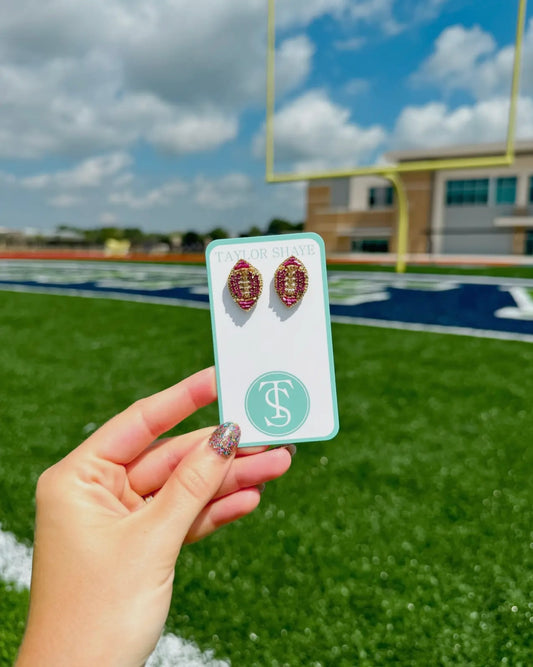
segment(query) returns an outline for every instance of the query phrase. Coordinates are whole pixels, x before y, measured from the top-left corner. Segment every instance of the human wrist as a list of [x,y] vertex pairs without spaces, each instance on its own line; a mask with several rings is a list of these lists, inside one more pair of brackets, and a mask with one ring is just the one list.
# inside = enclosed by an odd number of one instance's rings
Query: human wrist
[[64,623],[62,629],[46,623],[28,624],[14,667],[82,667],[93,667],[97,665],[101,667],[142,667],[149,655],[137,660],[128,654],[128,642],[120,640],[119,636],[109,637],[106,633],[92,632],[87,629],[78,629],[71,627],[68,622]]

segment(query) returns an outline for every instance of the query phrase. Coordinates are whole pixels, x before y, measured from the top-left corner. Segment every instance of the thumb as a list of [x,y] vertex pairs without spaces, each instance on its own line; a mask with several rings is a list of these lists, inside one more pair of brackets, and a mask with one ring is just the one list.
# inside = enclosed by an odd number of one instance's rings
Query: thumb
[[203,441],[183,458],[154,499],[146,508],[154,521],[161,526],[176,547],[176,556],[191,526],[205,506],[209,503],[221,485],[230,467],[240,440],[241,432],[237,423],[225,422],[214,431],[209,438]]

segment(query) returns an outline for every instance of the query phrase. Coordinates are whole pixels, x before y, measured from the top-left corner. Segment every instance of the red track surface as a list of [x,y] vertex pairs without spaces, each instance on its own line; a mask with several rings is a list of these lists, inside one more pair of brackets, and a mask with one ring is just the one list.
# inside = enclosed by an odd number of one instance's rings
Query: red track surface
[[102,251],[70,250],[24,250],[16,251],[0,250],[0,259],[31,259],[54,260],[80,260],[103,261],[117,261],[166,262],[171,263],[178,262],[201,263],[205,262],[204,255],[199,253],[191,254],[172,254],[156,255],[141,253],[133,253],[126,256],[119,256],[107,255]]
[[[188,254],[176,253],[163,254],[133,253],[123,256],[106,255],[104,251],[96,250],[91,251],[66,249],[50,250],[5,250],[0,250],[0,259],[20,259],[109,261],[167,263],[205,263],[205,257],[203,253],[192,253]],[[427,255],[420,255],[407,260],[410,265],[441,266],[510,266],[531,265],[532,261],[531,257],[514,258],[510,257],[456,256],[434,258]],[[393,255],[389,256],[380,255],[376,257],[369,256],[353,258],[348,257],[328,258],[327,265],[344,264],[371,264],[394,265],[397,261]]]

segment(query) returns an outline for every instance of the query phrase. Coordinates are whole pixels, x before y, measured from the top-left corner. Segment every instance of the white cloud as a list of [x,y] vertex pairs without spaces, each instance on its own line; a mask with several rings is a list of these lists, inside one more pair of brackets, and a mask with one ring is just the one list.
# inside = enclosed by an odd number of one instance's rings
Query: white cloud
[[361,36],[351,38],[334,42],[334,48],[340,51],[356,51],[362,48],[366,43],[366,38]]
[[11,174],[6,172],[0,171],[0,185],[16,185],[17,180],[14,175]]
[[43,173],[21,179],[19,184],[28,189],[38,190],[45,188],[54,187],[65,189],[94,188],[101,185],[105,179],[118,173],[133,162],[131,158],[127,153],[118,152],[86,159],[71,169],[55,172]]
[[[502,97],[479,102],[473,105],[465,105],[453,110],[442,103],[432,103],[418,107],[406,107],[398,118],[391,143],[394,149],[416,148],[503,141],[506,137],[509,109],[509,98]],[[519,138],[531,138],[533,134],[533,100],[529,98],[521,98],[518,110],[517,134]]]
[[351,5],[350,10],[352,19],[368,23],[378,23],[385,34],[390,35],[394,35],[402,31],[403,27],[394,16],[394,6],[395,0],[361,0]]
[[118,175],[113,181],[113,187],[118,188],[123,187],[129,184],[133,181],[135,177],[132,172],[125,172]]
[[198,177],[194,183],[195,191],[194,198],[197,203],[204,207],[219,210],[233,209],[244,205],[249,202],[252,191],[252,184],[250,179],[247,175],[239,173],[230,173],[218,179],[210,180],[203,177]]
[[187,193],[189,189],[188,184],[178,179],[165,183],[157,188],[152,189],[142,194],[133,193],[131,190],[111,193],[109,197],[109,203],[119,206],[124,206],[128,208],[137,210],[150,208],[158,206],[166,206],[172,203],[174,199]]
[[107,211],[102,213],[99,217],[99,222],[104,225],[113,225],[117,223],[118,221],[118,217],[114,213],[108,212]]
[[307,79],[311,69],[312,58],[315,51],[315,47],[309,38],[305,35],[299,35],[291,39],[287,39],[281,43],[277,51],[275,71],[276,81],[276,93],[278,98],[284,93],[295,89]]
[[[498,49],[494,37],[477,26],[468,29],[461,25],[455,25],[446,29],[436,40],[433,53],[420,67],[411,79],[414,84],[432,84],[447,91],[463,90],[473,94],[476,99],[487,99],[494,96],[509,95],[514,59],[514,45],[508,45]],[[526,30],[523,44],[521,86],[522,93],[533,94],[533,19],[531,19]]]
[[327,14],[340,17],[350,4],[350,0],[291,0],[277,3],[276,4],[276,21],[279,26],[283,28],[294,26],[304,26],[308,24],[318,17]]
[[393,36],[401,32],[411,29],[416,29],[418,25],[435,19],[441,12],[448,0],[402,0],[357,0],[350,4],[350,12],[352,19],[359,23],[368,24],[376,27],[388,36]]
[[[294,168],[299,171],[315,170],[328,167],[339,168],[360,164],[373,158],[375,152],[386,139],[386,131],[379,125],[363,128],[350,120],[350,110],[331,102],[324,90],[310,90],[278,111],[274,117],[275,157],[278,162],[292,163]],[[261,155],[264,150],[264,136],[261,132],[254,140],[254,154]]]
[[[83,156],[98,151],[124,149],[143,140],[178,154],[206,150],[236,138],[239,116],[247,106],[263,104],[264,86],[266,17],[264,0],[248,0],[244,4],[229,0],[198,0],[192,3],[185,0],[93,0],[89,3],[70,3],[63,0],[3,0],[0,16],[0,89],[3,93],[0,108],[0,157],[35,158],[51,155]],[[277,60],[279,95],[300,85],[310,72],[313,44],[303,34],[280,43]],[[316,0],[312,2],[294,2],[285,18],[285,27],[301,25],[336,6],[345,4],[345,0]]]
[[[498,48],[493,36],[478,26],[467,28],[461,25],[454,25],[443,31],[435,42],[433,52],[411,77],[411,82],[417,85],[432,85],[447,93],[455,91],[467,92],[474,100],[455,109],[443,102],[405,107],[398,118],[393,137],[393,148],[411,148],[502,141],[506,139],[509,117],[510,86],[514,61],[514,44]],[[532,18],[525,32],[522,63],[521,94],[518,105],[517,138],[529,139],[533,137],[533,28]]]
[[77,206],[83,203],[83,199],[77,196],[66,194],[61,194],[50,198],[47,200],[50,205],[57,208],[68,208]]
[[215,111],[213,111],[203,116],[192,114],[170,123],[157,125],[147,135],[149,140],[157,147],[166,152],[181,154],[198,152],[212,149],[236,137],[238,130],[238,124],[236,118],[226,117]]
[[363,94],[367,92],[370,88],[370,83],[368,80],[361,78],[352,78],[344,85],[343,89],[346,94],[354,96]]
[[482,60],[496,50],[496,43],[493,37],[478,26],[468,29],[459,24],[448,28],[440,34],[435,43],[434,53],[426,60],[412,78],[413,82],[424,84],[435,82],[448,89],[471,88],[474,69],[479,66]]
[[450,0],[425,0],[425,2],[417,2],[414,8],[414,12],[413,17],[416,22],[423,22],[431,20],[438,16],[445,3]]

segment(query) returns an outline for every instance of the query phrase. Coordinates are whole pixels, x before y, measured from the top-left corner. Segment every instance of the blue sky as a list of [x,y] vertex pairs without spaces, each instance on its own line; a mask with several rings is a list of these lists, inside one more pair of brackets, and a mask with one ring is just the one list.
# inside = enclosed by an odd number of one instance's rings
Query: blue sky
[[[304,219],[304,184],[268,185],[264,184],[264,109],[266,0],[78,0],[1,0],[0,19],[0,227],[54,229],[57,224],[139,226],[148,231],[206,231],[220,225],[237,234],[254,225],[264,226],[272,216]],[[276,166],[278,170],[326,169],[378,162],[391,150],[500,140],[505,136],[517,3],[512,0],[277,0],[277,49]],[[533,139],[533,10],[529,6],[518,130],[520,137]]]

